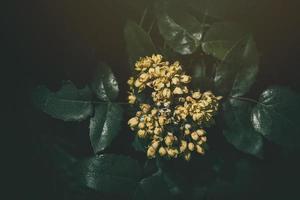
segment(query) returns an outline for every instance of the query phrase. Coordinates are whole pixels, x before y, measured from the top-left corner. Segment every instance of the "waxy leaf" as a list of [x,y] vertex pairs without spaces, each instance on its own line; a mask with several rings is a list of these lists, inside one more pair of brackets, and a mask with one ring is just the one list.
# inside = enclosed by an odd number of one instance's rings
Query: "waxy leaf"
[[203,29],[204,31],[202,24],[194,17],[188,13],[183,10],[180,10],[166,9],[170,6],[165,2],[159,2],[156,6],[156,11],[158,23],[158,26],[160,33],[165,40],[165,41],[174,51],[183,55],[190,54],[196,51],[200,44],[200,40],[202,39]]
[[295,148],[299,148],[300,144],[300,120],[299,116],[300,110],[300,96],[289,89],[284,87],[270,87],[262,93],[259,99],[259,103],[255,107],[252,112],[252,122],[255,129],[268,139],[278,144],[286,147]]
[[92,82],[91,85],[94,92],[99,99],[103,101],[110,101],[115,100],[118,96],[119,91],[119,87],[115,77],[112,71],[108,65],[104,63],[100,63],[96,70],[96,72]]
[[122,121],[123,109],[119,104],[108,102],[104,102],[96,105],[95,106],[95,110],[94,115],[90,120],[90,139],[93,149],[95,153],[98,153],[102,151],[110,145],[114,138],[118,135]]
[[148,56],[153,54],[157,52],[154,45],[150,37],[139,25],[132,21],[127,21],[124,31],[124,35],[126,43],[127,52],[129,59],[129,64],[133,67],[134,63],[141,57]]
[[125,195],[132,194],[135,190],[137,186],[138,181],[141,175],[141,170],[139,165],[137,161],[129,157],[125,156],[109,154],[106,154],[98,156],[82,161],[76,166],[74,171],[77,183],[82,186],[95,190],[102,193],[107,194]]
[[228,54],[230,54],[242,39],[246,36],[246,33],[238,28],[235,24],[231,23],[214,23],[208,30],[205,34],[202,44],[202,48],[204,52],[217,58],[221,60],[224,60]]
[[52,92],[44,86],[38,86],[33,92],[33,104],[39,109],[55,118],[60,119],[66,121],[79,121],[83,120],[92,115],[93,107],[91,101],[92,96],[91,92],[88,87],[81,89],[77,89],[75,85],[70,81],[66,81],[60,90],[56,92]]
[[226,95],[230,93],[231,96],[241,96],[246,94],[255,80],[258,69],[258,54],[255,43],[252,37],[248,34],[236,27],[236,25],[232,23],[214,23],[205,35],[202,45],[203,51],[208,54],[212,55],[221,60],[221,63],[217,66],[216,70],[215,81],[216,88],[222,95]]
[[251,123],[251,113],[252,105],[248,102],[244,102],[237,100],[231,100],[231,103],[227,102],[224,106],[224,115],[225,127],[223,133],[228,142],[232,144],[236,148],[241,151],[258,157],[262,159],[263,147],[263,139],[261,135],[256,131],[254,129]]

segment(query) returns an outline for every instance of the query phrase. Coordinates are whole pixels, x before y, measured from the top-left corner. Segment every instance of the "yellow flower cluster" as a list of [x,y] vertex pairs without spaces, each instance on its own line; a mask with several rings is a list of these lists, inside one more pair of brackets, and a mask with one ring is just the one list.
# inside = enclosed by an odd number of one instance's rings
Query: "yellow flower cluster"
[[[163,61],[162,55],[153,55],[150,57],[145,57],[136,62],[135,67],[137,74],[136,78],[130,77],[128,81],[130,88],[128,99],[129,104],[138,104],[139,108],[135,116],[128,121],[130,128],[135,131],[138,137],[149,140],[149,145],[147,151],[147,157],[152,158],[158,156],[171,158],[175,158],[181,155],[185,160],[190,160],[191,154],[194,151],[200,154],[204,154],[204,145],[207,139],[204,128],[214,122],[213,117],[217,113],[220,97],[216,97],[213,93],[209,91],[202,93],[199,91],[190,91],[187,84],[191,81],[191,77],[187,75],[183,72],[179,62],[175,62],[171,64],[167,61]],[[147,103],[137,101],[137,96],[143,91],[147,94],[152,95],[150,99],[144,101],[151,101]]]

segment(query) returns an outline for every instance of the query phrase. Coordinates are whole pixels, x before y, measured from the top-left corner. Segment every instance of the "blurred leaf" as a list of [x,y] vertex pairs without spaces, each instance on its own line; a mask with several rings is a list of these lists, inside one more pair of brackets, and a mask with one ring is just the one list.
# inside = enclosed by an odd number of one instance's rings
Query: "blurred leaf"
[[[258,55],[254,40],[251,35],[244,34],[243,36],[239,32],[240,37],[233,41],[232,38],[229,41],[221,40],[213,45],[211,44],[203,48],[206,48],[207,53],[215,54],[215,56],[221,59],[221,63],[216,67],[216,72],[214,80],[216,89],[218,93],[225,96],[229,94],[232,96],[241,96],[247,93],[251,86],[255,80],[258,69]],[[231,30],[235,30],[231,26],[235,26],[232,24],[218,24],[212,29],[214,30],[212,36],[205,36],[211,39],[214,38],[218,39],[217,35],[231,35]],[[225,27],[229,27],[231,28],[223,28]]]
[[52,92],[44,86],[38,86],[33,92],[33,104],[39,109],[55,118],[60,119],[66,121],[79,121],[83,120],[92,115],[93,109],[91,102],[92,94],[88,87],[81,89],[77,89],[75,85],[70,81],[66,81],[60,90],[56,92]]
[[96,71],[95,75],[91,84],[92,88],[92,89],[98,98],[103,101],[111,101],[115,100],[118,96],[119,91],[119,87],[116,79],[111,69],[108,65],[104,63],[100,63],[96,70]]
[[118,134],[120,130],[121,123],[122,121],[123,109],[120,105],[113,103],[108,102],[108,103],[103,102],[102,104],[99,104],[95,106],[95,112],[94,116],[90,119],[90,140],[95,153],[98,153],[102,151],[110,145],[113,140]]
[[168,8],[170,7],[167,1],[166,2],[162,1],[158,1],[156,5],[156,11],[158,23],[158,26],[160,33],[165,40],[165,41],[174,51],[183,55],[190,54],[196,51],[199,45],[202,38],[203,30],[204,30],[202,24],[193,16],[183,10],[178,10],[181,8]]
[[137,161],[129,157],[125,156],[109,154],[104,154],[92,158],[81,161],[75,168],[76,180],[80,186],[86,187],[97,191],[106,194],[127,195],[132,194],[137,186],[138,181],[141,175],[141,170],[139,165]]
[[148,56],[153,54],[157,52],[154,45],[150,37],[139,25],[132,21],[127,21],[124,31],[124,35],[126,43],[127,53],[129,58],[129,62],[131,66],[132,69],[133,67],[135,62],[141,57]]
[[151,200],[153,199],[158,200],[162,200],[171,199],[172,198],[165,181],[164,180],[162,175],[161,172],[157,172],[159,173],[154,174],[151,176],[141,180],[138,185],[137,189],[133,198],[135,200]]
[[255,129],[268,139],[278,144],[283,146],[292,148],[300,146],[300,127],[299,129],[300,120],[299,116],[300,110],[300,96],[289,89],[284,87],[270,87],[262,93],[259,99],[259,103],[255,106],[252,112],[252,122]]
[[256,132],[252,126],[250,117],[251,115],[252,104],[232,99],[230,105],[228,101],[224,106],[224,115],[225,127],[223,133],[228,142],[235,146],[239,150],[246,153],[262,158],[263,154],[263,139],[261,135],[257,132]]

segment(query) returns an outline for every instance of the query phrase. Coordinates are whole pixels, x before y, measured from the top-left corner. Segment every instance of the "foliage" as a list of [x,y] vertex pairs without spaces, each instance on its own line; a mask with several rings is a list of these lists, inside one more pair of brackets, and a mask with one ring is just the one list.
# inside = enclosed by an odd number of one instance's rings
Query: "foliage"
[[[217,95],[223,95],[222,108],[218,115],[215,126],[210,129],[208,136],[208,144],[209,148],[206,155],[199,158],[192,159],[188,162],[177,159],[171,161],[163,159],[151,160],[153,165],[150,172],[146,163],[145,153],[140,154],[139,151],[145,151],[146,146],[133,137],[127,126],[128,117],[133,113],[133,109],[124,102],[118,103],[120,84],[111,69],[106,63],[100,63],[94,76],[89,84],[83,88],[78,88],[70,81],[64,81],[59,91],[50,91],[46,86],[39,86],[32,92],[32,101],[35,107],[54,118],[66,121],[66,123],[83,121],[89,123],[90,143],[95,155],[89,158],[73,158],[70,152],[55,149],[51,150],[54,165],[61,166],[59,171],[64,175],[70,191],[84,191],[88,193],[96,193],[95,197],[86,195],[92,199],[96,199],[98,195],[108,199],[116,198],[135,199],[225,199],[245,199],[239,195],[249,194],[249,198],[256,193],[260,185],[251,185],[259,180],[259,171],[256,164],[269,155],[265,153],[267,143],[289,151],[299,150],[300,138],[299,122],[300,96],[288,88],[280,86],[271,87],[266,89],[257,100],[249,98],[247,95],[256,78],[259,64],[259,55],[253,35],[244,28],[225,20],[225,15],[230,11],[240,11],[246,5],[241,5],[232,1],[228,4],[215,6],[217,1],[190,0],[186,4],[181,1],[160,0],[149,3],[141,4],[148,7],[148,15],[155,21],[154,28],[150,26],[146,29],[142,19],[140,24],[129,19],[124,28],[124,37],[130,68],[133,69],[133,63],[141,57],[159,52],[172,61],[179,60],[184,62],[183,67],[191,72],[193,88],[211,90]],[[118,152],[111,150],[115,143],[129,149],[127,152]],[[155,31],[160,35],[158,39],[150,36]],[[128,136],[129,140],[123,140],[124,135]],[[133,147],[128,143],[133,140]]]

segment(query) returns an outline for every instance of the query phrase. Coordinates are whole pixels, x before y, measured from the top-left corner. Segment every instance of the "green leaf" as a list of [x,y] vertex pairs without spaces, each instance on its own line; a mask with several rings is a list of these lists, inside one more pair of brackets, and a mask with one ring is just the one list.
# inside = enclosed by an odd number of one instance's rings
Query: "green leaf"
[[111,69],[108,65],[104,63],[100,63],[98,67],[97,68],[95,75],[91,84],[92,88],[92,89],[98,98],[103,101],[111,101],[115,100],[118,96],[119,91],[119,87],[116,79]]
[[109,154],[105,154],[88,159],[82,161],[76,166],[74,171],[76,175],[75,181],[81,186],[89,188],[105,194],[127,195],[132,194],[135,190],[137,186],[138,181],[141,175],[141,169],[137,161],[129,157],[125,156]]
[[161,172],[156,172],[158,173],[154,174],[151,176],[141,180],[134,195],[133,200],[150,200],[154,199],[157,200],[162,200],[171,199],[171,195],[168,189],[168,187],[163,177]]
[[257,131],[256,132],[252,126],[250,116],[251,118],[251,114],[252,104],[247,102],[243,102],[238,100],[231,100],[231,103],[227,102],[224,106],[224,115],[225,127],[223,133],[228,142],[232,144],[236,148],[241,151],[255,156],[261,158],[262,158],[263,154],[263,139],[261,135]]
[[215,81],[216,88],[220,94],[225,95],[229,94],[229,92],[231,96],[241,96],[247,93],[250,88],[254,82],[257,74],[258,68],[258,54],[254,40],[252,36],[241,30],[233,23],[214,23],[205,35],[202,45],[203,51],[221,60],[221,63],[217,66],[216,70]]
[[56,92],[52,92],[44,86],[38,86],[33,92],[32,100],[35,107],[52,116],[52,117],[66,121],[79,121],[83,120],[92,115],[93,107],[90,100],[91,100],[92,96],[91,92],[88,87],[81,89],[77,89],[75,85],[70,81],[66,81],[60,90]]
[[149,56],[157,52],[154,45],[149,35],[138,25],[134,22],[132,21],[127,21],[124,31],[124,35],[126,43],[127,53],[129,58],[129,62],[131,66],[134,66],[134,64],[140,57]]
[[295,148],[300,146],[300,120],[299,116],[300,110],[300,95],[295,93],[291,90],[287,88],[283,87],[270,87],[262,93],[259,99],[259,103],[255,107],[252,112],[252,122],[255,129],[268,139],[276,143],[285,147]]
[[115,103],[109,103],[111,102],[106,103],[104,102],[95,106],[95,112],[94,116],[90,119],[90,139],[93,149],[95,153],[98,153],[102,151],[108,147],[116,136],[117,136],[120,130],[121,122],[122,122],[123,108],[119,105]]
[[179,8],[169,7],[171,6],[167,2],[163,2],[159,1],[156,6],[156,11],[158,23],[158,26],[160,33],[165,40],[165,41],[174,51],[183,55],[191,54],[196,51],[200,44],[200,40],[202,39],[203,30],[203,25],[193,16],[183,10],[179,10]]
[[232,23],[214,23],[205,34],[202,44],[202,48],[204,52],[217,58],[221,60],[225,60],[226,56],[232,51],[233,51],[235,46],[237,46],[240,41],[246,36],[246,33],[236,26],[236,24]]

